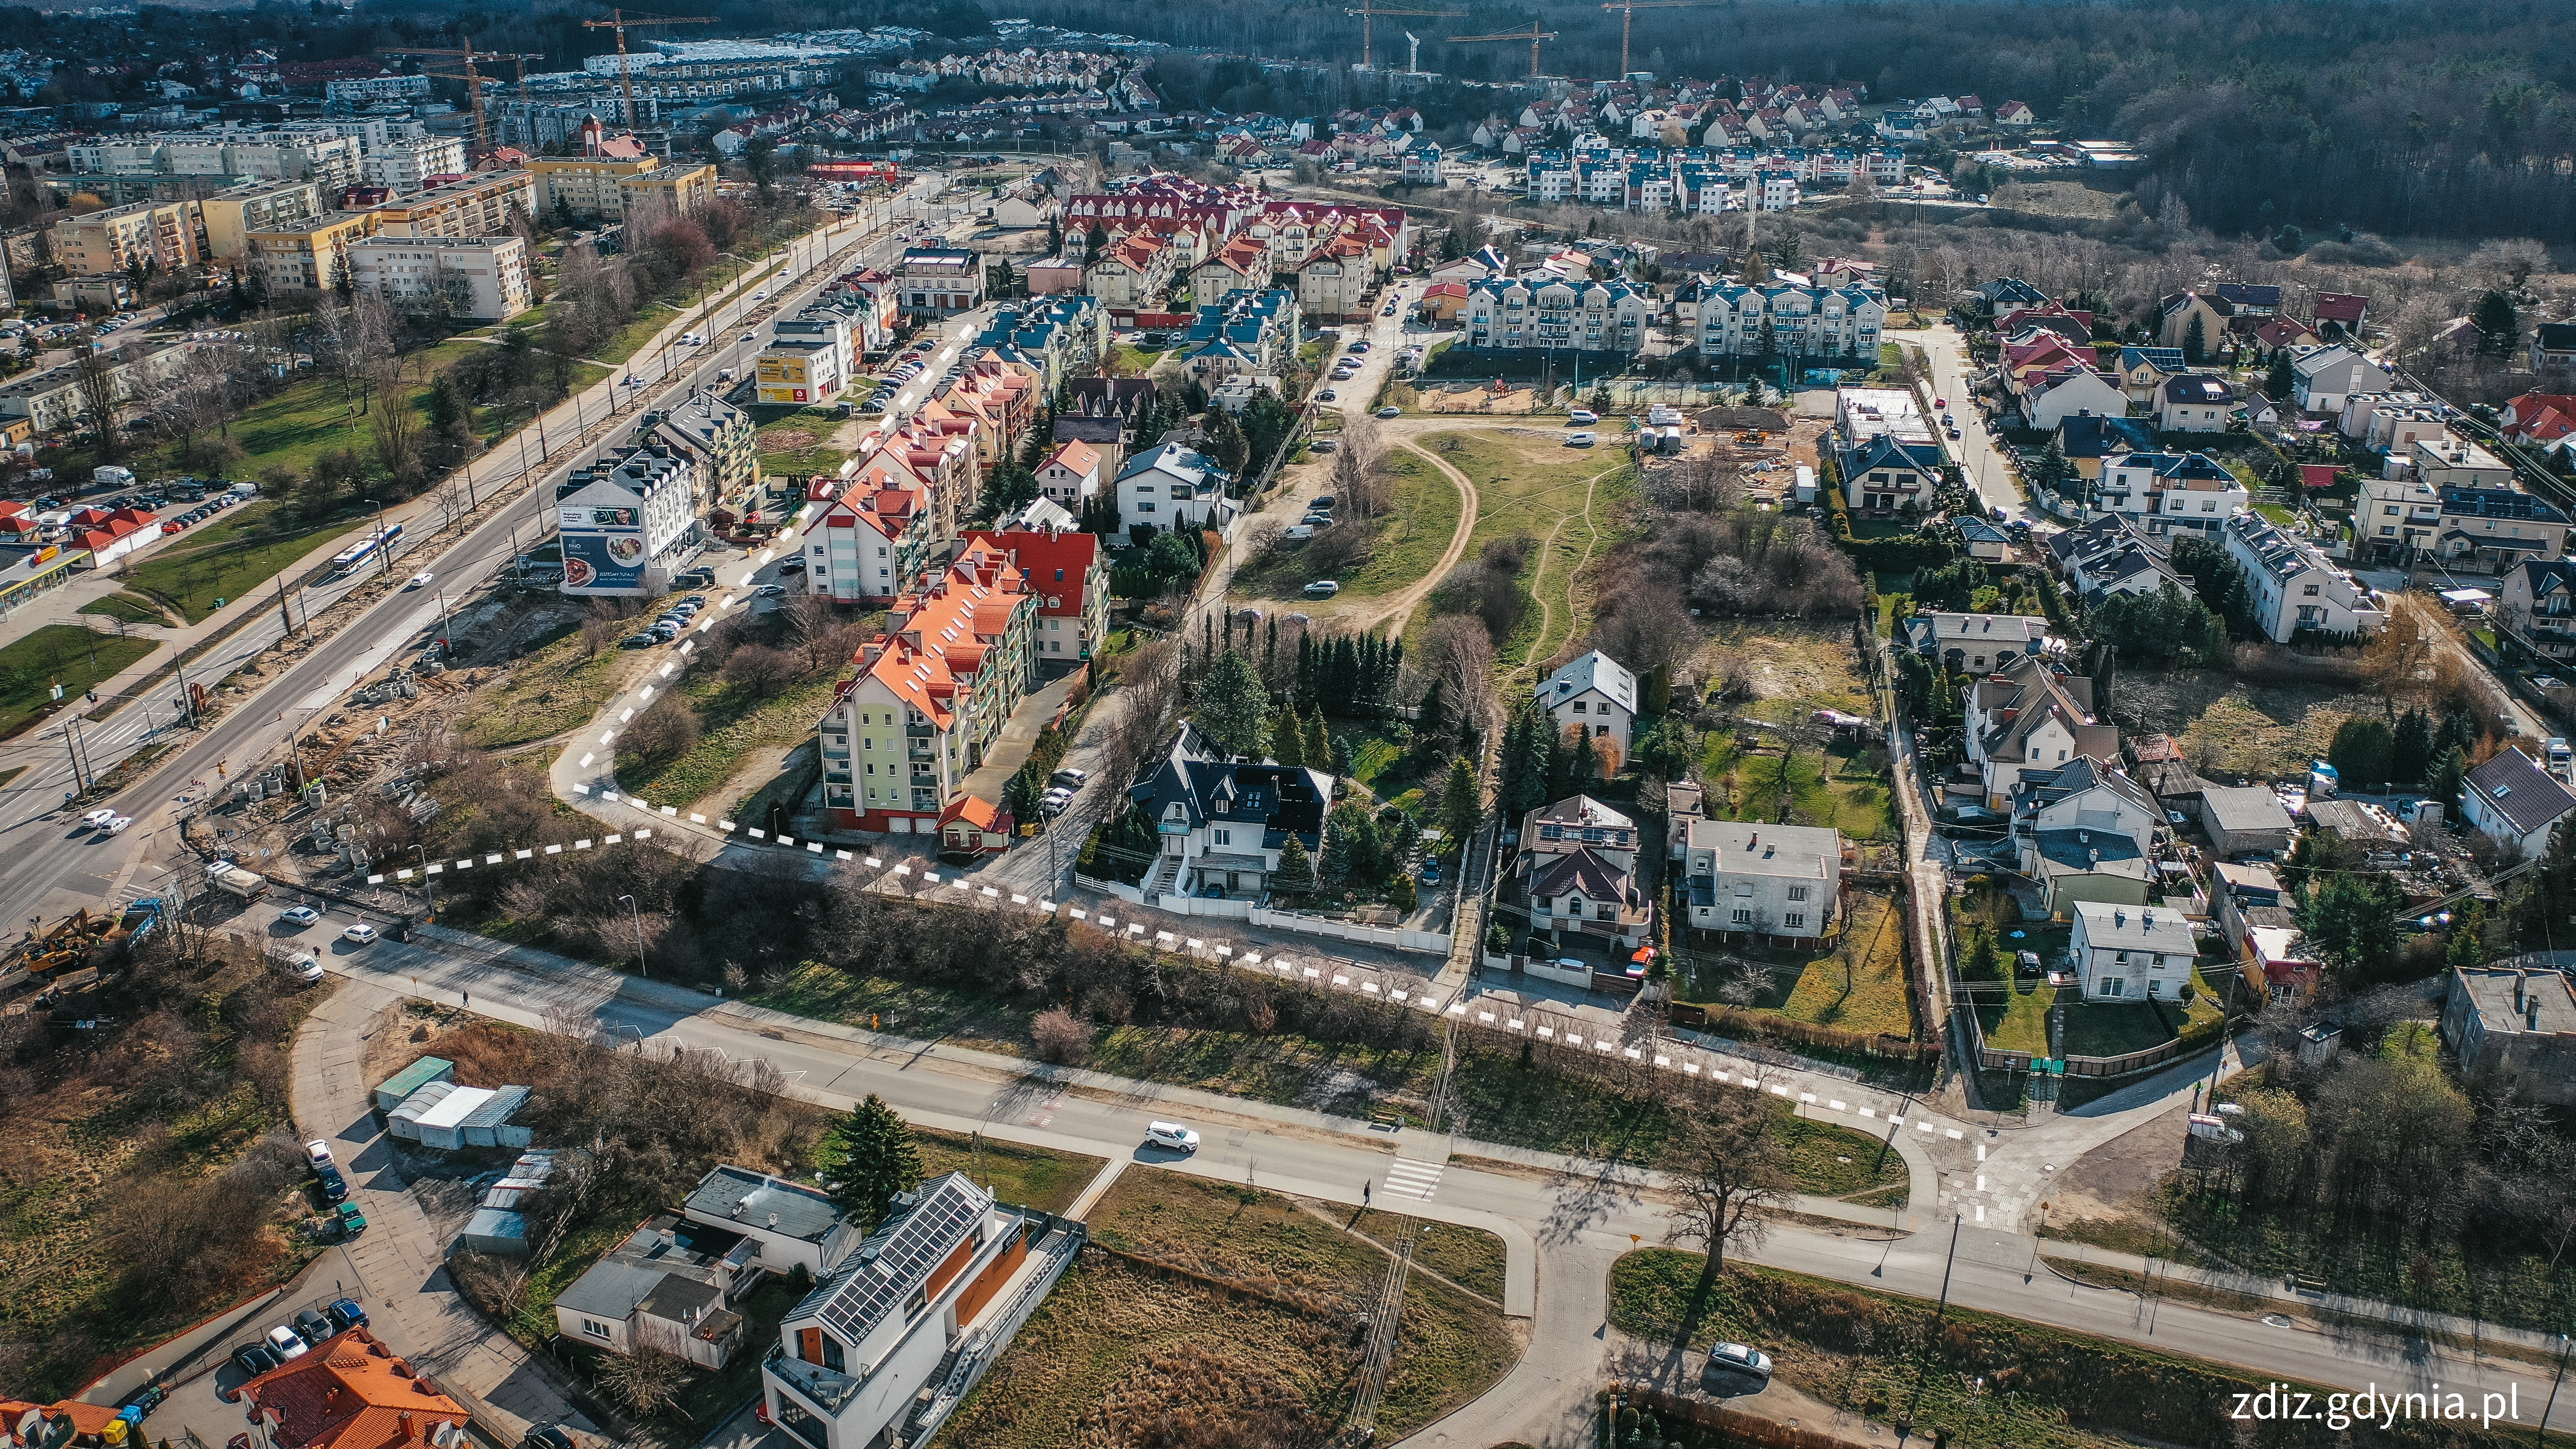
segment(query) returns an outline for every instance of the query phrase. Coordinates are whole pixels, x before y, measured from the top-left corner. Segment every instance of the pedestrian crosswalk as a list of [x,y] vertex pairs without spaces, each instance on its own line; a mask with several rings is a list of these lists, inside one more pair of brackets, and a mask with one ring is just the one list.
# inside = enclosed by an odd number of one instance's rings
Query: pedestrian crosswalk
[[1432,1197],[1444,1169],[1442,1164],[1396,1159],[1389,1165],[1385,1187],[1385,1194],[1426,1201]]

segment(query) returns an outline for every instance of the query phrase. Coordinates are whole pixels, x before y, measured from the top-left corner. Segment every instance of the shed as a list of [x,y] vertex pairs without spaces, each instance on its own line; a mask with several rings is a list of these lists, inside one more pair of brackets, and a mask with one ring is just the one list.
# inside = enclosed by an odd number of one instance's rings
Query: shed
[[375,1104],[378,1110],[392,1112],[422,1087],[432,1083],[450,1081],[455,1065],[447,1059],[424,1056],[375,1088]]
[[457,1240],[457,1248],[501,1256],[525,1256],[529,1250],[527,1219],[519,1212],[485,1208],[475,1213]]
[[2293,822],[2273,791],[2259,787],[2212,787],[2201,792],[2199,817],[2217,855],[2228,856],[2254,852],[2285,852],[2289,846]]
[[452,1081],[429,1081],[404,1098],[389,1113],[388,1131],[398,1139],[420,1141],[420,1119],[458,1090]]
[[424,1146],[444,1150],[455,1150],[465,1145],[463,1126],[464,1120],[497,1095],[493,1089],[466,1087],[456,1087],[414,1120],[419,1139]]
[[511,1125],[510,1119],[528,1100],[532,1090],[525,1086],[505,1086],[495,1090],[491,1098],[475,1109],[461,1124],[464,1145],[474,1147],[526,1147],[532,1139],[531,1128]]

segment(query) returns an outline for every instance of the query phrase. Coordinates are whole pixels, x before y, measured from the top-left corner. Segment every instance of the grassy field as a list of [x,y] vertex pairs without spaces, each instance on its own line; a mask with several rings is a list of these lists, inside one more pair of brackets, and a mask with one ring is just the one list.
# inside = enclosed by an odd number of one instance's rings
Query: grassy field
[[133,624],[166,627],[172,623],[170,616],[162,609],[123,593],[103,596],[84,605],[76,612],[96,615]]
[[[1396,478],[1395,505],[1375,526],[1369,561],[1357,571],[1341,578],[1341,598],[1362,598],[1401,591],[1428,576],[1444,553],[1457,527],[1461,500],[1454,484],[1423,458],[1400,449],[1390,452],[1389,472]],[[1256,597],[1289,598],[1311,577],[1301,549],[1291,545],[1275,548],[1239,573],[1235,588]]]
[[912,1131],[927,1179],[953,1171],[965,1171],[994,1193],[999,1201],[1059,1214],[1071,1205],[1106,1162],[1099,1158],[986,1139],[978,1155],[970,1137],[915,1126]]
[[1414,1262],[1483,1297],[1500,1302],[1503,1293],[1507,1256],[1505,1245],[1499,1237],[1483,1231],[1442,1224],[1431,1224],[1396,1213],[1372,1209],[1361,1211],[1355,1229],[1379,1243],[1393,1247],[1399,1233],[1410,1232],[1416,1236]]
[[[2235,1442],[2226,1414],[2241,1392],[2261,1389],[2251,1374],[2211,1363],[1950,1306],[1942,1316],[1925,1300],[1854,1289],[1782,1271],[1736,1268],[1719,1280],[1688,1339],[1695,1350],[1721,1337],[1759,1344],[1774,1358],[1776,1379],[1839,1408],[1884,1424],[1909,1411],[1915,1433],[1962,1445],[2012,1445],[2019,1449],[2101,1449],[2135,1443],[2198,1444]],[[1609,1324],[1658,1345],[1674,1343],[1690,1318],[1690,1297],[1704,1261],[1700,1254],[1646,1248],[1623,1256],[1611,1271]],[[2442,1441],[2463,1449],[2502,1449],[2506,1438],[2463,1428]]]
[[679,310],[671,305],[656,302],[645,305],[634,320],[622,327],[594,351],[593,361],[614,365],[625,364],[657,333],[679,315]]
[[[1385,1276],[1385,1255],[1281,1197],[1251,1188],[1146,1171],[1124,1175],[1090,1216],[1095,1242],[1231,1286],[1231,1295],[1184,1279],[1151,1276],[1105,1254],[1089,1256],[1063,1281],[952,1420],[942,1442],[963,1449],[1139,1449],[1163,1445],[1321,1441],[1346,1412],[1357,1346],[1348,1326]],[[1421,1276],[1408,1285],[1398,1346],[1378,1417],[1382,1439],[1397,1439],[1474,1397],[1509,1369],[1519,1345],[1499,1311]]]
[[53,684],[60,683],[67,699],[73,699],[162,647],[157,641],[102,635],[72,624],[46,625],[0,648],[0,738],[20,730],[50,703]]
[[[1809,957],[1796,971],[1779,973],[1788,989],[1776,1004],[1755,1002],[1756,1009],[1770,1009],[1784,1018],[1858,1032],[1910,1036],[1914,1025],[1905,964],[1903,917],[1891,897],[1869,892],[1854,892],[1837,948]],[[1692,999],[1706,1001],[1714,996],[1693,992]]]
[[[2175,1036],[2147,1003],[2085,1002],[2073,987],[2063,989],[2063,1053],[2070,1056],[2112,1057],[2153,1048]],[[2018,977],[2006,992],[1998,982],[1979,983],[1985,995],[2001,995],[2000,1006],[1982,999],[1978,1008],[1987,1043],[1996,1049],[2050,1054],[2049,1014],[2060,1005],[2061,989],[2048,985],[2043,977]],[[2178,1012],[2170,1001],[2161,1005],[2186,1028],[2215,1021],[2220,1011],[2205,981],[2193,972],[2194,998],[2189,1010]],[[2043,932],[2040,949],[2044,960],[2053,959]],[[2064,930],[2054,933],[2062,947]]]
[[679,690],[700,712],[703,732],[697,744],[656,769],[623,781],[625,789],[655,802],[681,806],[697,801],[729,780],[746,752],[760,747],[791,745],[809,736],[836,686],[836,674],[829,671],[816,678],[790,687],[773,696],[761,697],[733,688],[714,674],[685,679]]
[[2386,703],[2379,696],[2329,680],[2269,677],[2259,670],[2251,678],[2213,671],[2141,672],[2121,677],[2110,714],[2126,731],[2173,734],[2186,759],[2211,778],[2241,774],[2255,778],[2301,777],[2310,759],[2325,757],[2335,732],[2350,715],[2366,712],[2379,719]]
[[828,408],[794,410],[759,427],[756,444],[760,457],[760,470],[763,475],[804,476],[833,473],[850,454],[826,444],[840,424]]
[[[1476,483],[1479,503],[1466,554],[1475,557],[1490,541],[1525,533],[1538,540],[1519,578],[1533,601],[1519,628],[1497,648],[1504,664],[1517,666],[1541,660],[1588,629],[1589,588],[1580,579],[1584,567],[1630,531],[1630,507],[1638,494],[1634,468],[1616,455],[1567,452],[1552,435],[1480,429],[1437,433],[1418,440]],[[1427,632],[1432,613],[1417,609],[1407,634]]]
[[[1789,823],[1835,827],[1852,840],[1893,839],[1895,810],[1887,772],[1869,770],[1863,746],[1839,745],[1823,750],[1805,749],[1785,761]],[[1703,742],[1703,778],[1712,783],[1705,806],[1711,817],[1742,821],[1779,822],[1784,760],[1773,736],[1754,734],[1749,739],[1729,729],[1707,733]]]
[[503,680],[477,691],[475,709],[461,726],[470,742],[485,749],[511,746],[548,738],[586,723],[614,695],[619,663],[629,656],[613,645],[588,658],[577,626],[513,662]]
[[234,601],[247,596],[341,534],[373,523],[373,508],[350,508],[325,521],[309,522],[298,518],[281,502],[257,502],[237,507],[225,516],[183,533],[133,565],[125,589],[181,615],[190,625],[202,621],[218,607],[216,600]]

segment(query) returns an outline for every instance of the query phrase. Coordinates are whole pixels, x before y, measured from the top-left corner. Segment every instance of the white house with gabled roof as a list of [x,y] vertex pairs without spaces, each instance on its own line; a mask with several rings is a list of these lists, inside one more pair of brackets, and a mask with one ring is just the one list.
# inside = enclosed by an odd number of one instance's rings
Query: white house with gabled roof
[[2197,948],[2187,921],[2177,909],[2096,901],[2073,902],[2072,956],[2083,997],[2086,1001],[2176,1000],[2188,983]]
[[1624,753],[1630,745],[1634,719],[1638,711],[1638,681],[1634,674],[1597,649],[1565,665],[1537,687],[1536,701],[1561,731],[1568,725],[1582,725],[1588,735],[1615,740]]

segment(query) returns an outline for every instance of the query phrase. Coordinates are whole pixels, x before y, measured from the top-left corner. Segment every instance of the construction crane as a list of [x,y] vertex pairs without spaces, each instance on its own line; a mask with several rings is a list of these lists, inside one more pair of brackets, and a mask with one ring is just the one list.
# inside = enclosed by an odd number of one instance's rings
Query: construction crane
[[622,10],[613,10],[609,20],[590,20],[582,22],[585,28],[610,28],[616,33],[619,74],[623,91],[624,119],[627,130],[632,133],[637,123],[630,65],[625,39],[627,29],[686,24],[715,24],[714,17],[681,17],[641,16],[631,19],[624,17]]
[[475,133],[477,155],[488,155],[491,149],[483,101],[482,77],[476,69],[478,61],[544,59],[541,54],[484,52],[473,49],[472,38],[467,36],[465,49],[385,48],[378,53],[390,56],[462,58],[462,72],[423,72],[443,78],[463,80],[467,86]]
[[1345,13],[1360,16],[1363,20],[1363,53],[1359,69],[1371,69],[1374,65],[1373,38],[1373,18],[1380,15],[1400,16],[1456,17],[1469,13],[1464,11],[1380,8],[1374,5],[1374,0],[1364,0],[1363,6],[1356,9],[1346,9]]
[[1531,30],[1527,32],[1516,31],[1497,34],[1469,36],[1453,36],[1446,38],[1452,43],[1514,42],[1527,41],[1531,44],[1531,59],[1530,78],[1535,79],[1540,76],[1540,42],[1557,38],[1557,33],[1540,31],[1538,22],[1533,22]]
[[1606,3],[1601,7],[1605,12],[1615,10],[1622,12],[1622,43],[1620,77],[1623,81],[1630,73],[1630,32],[1634,11],[1641,9],[1684,8],[1711,3],[1711,0],[1618,0],[1618,3]]

